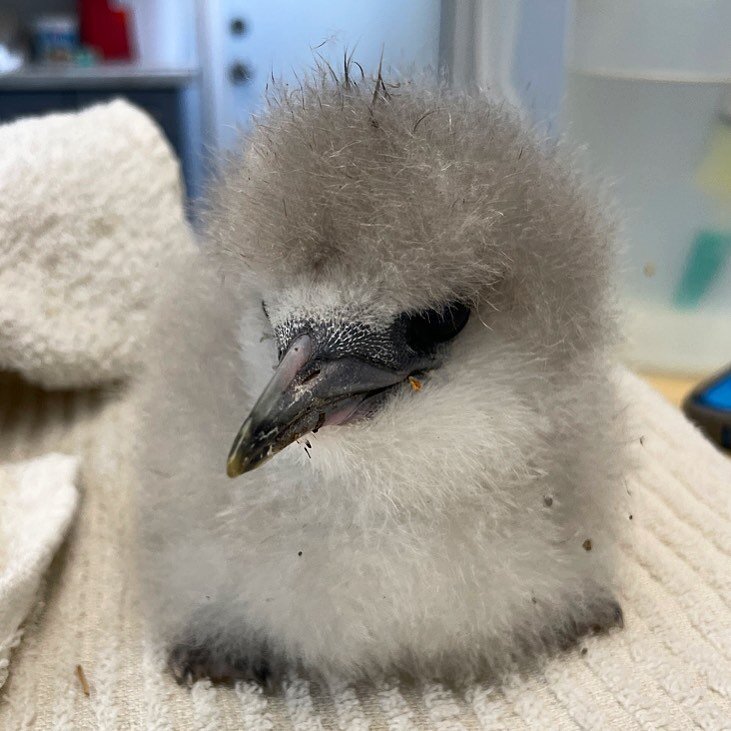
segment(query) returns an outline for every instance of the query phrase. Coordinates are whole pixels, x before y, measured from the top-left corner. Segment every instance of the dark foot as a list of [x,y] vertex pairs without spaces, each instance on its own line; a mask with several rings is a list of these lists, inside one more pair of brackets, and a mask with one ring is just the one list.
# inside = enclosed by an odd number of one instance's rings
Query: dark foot
[[614,599],[610,599],[598,606],[595,610],[595,616],[593,622],[588,623],[588,630],[594,634],[604,632],[614,628],[624,629],[624,622],[623,611],[620,604]]
[[233,683],[240,680],[257,682],[267,690],[271,690],[276,678],[281,676],[281,672],[274,672],[276,665],[263,647],[247,657],[236,656],[229,653],[217,651],[207,647],[181,643],[174,646],[169,654],[168,665],[178,683],[190,686],[196,681],[205,678],[217,683]]
[[604,633],[614,628],[622,629],[624,625],[623,611],[619,603],[614,599],[605,599],[593,606],[585,618],[578,620],[572,620],[560,637],[559,642],[562,649],[567,649],[576,645],[582,637]]

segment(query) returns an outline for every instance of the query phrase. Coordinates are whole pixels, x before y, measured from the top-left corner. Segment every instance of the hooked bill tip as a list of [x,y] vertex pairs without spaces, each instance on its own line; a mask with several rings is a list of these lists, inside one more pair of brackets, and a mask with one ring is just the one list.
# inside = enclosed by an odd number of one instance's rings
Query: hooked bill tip
[[267,448],[263,451],[259,451],[252,453],[242,449],[238,449],[234,448],[228,458],[227,463],[226,470],[228,477],[235,478],[256,468],[268,461],[278,450]]
[[251,467],[251,461],[248,457],[246,452],[245,445],[249,440],[251,433],[251,420],[249,416],[244,423],[237,434],[228,456],[227,460],[226,471],[228,477],[233,478],[237,477],[246,472]]
[[257,444],[252,443],[252,420],[249,416],[242,426],[233,443],[227,460],[226,471],[228,477],[234,478],[253,470],[267,461],[281,449],[267,443]]
[[226,471],[228,478],[234,478],[239,476],[245,472],[245,469],[237,455],[230,455],[227,460]]

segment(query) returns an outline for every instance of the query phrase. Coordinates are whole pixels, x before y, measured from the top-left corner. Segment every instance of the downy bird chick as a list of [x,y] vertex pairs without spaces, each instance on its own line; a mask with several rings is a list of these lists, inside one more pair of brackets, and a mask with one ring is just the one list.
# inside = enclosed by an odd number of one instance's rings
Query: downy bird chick
[[622,624],[615,596],[613,548],[622,499],[622,431],[608,354],[615,329],[610,294],[611,234],[560,152],[536,141],[511,108],[483,96],[467,96],[421,82],[387,86],[380,77],[375,87],[316,76],[294,91],[280,87],[251,132],[245,149],[230,162],[210,198],[205,248],[172,264],[151,347],[139,457],[143,560],[150,619],[170,648],[170,666],[179,678],[275,678],[291,668],[348,679],[398,672],[457,681],[485,673],[500,673],[543,650],[566,646],[587,630]]

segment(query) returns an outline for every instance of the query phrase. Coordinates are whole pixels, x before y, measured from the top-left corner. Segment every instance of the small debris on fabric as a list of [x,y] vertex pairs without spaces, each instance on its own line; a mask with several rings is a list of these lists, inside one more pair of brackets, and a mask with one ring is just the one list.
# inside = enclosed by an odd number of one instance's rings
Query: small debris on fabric
[[591,551],[592,549],[592,543],[591,539],[587,538],[582,544],[582,547],[587,551]]
[[298,552],[298,556],[302,556],[303,555],[303,551],[301,550],[299,551]]
[[82,691],[87,697],[90,696],[90,688],[82,666],[79,664],[77,664],[75,670],[76,674],[81,685]]
[[149,471],[159,476],[169,478],[172,476],[171,473],[160,470],[153,468],[149,468]]
[[640,445],[643,446],[644,446],[645,439],[644,435],[641,435],[639,438]]
[[583,656],[587,655],[588,651],[589,650],[585,647],[584,646],[581,650],[581,655]]
[[553,497],[551,496],[544,496],[543,501],[545,506],[550,508],[553,504]]
[[633,520],[633,514],[631,514],[627,517],[629,517],[629,520]]
[[413,391],[416,392],[420,391],[422,387],[422,382],[412,376],[409,376],[408,379]]
[[656,272],[656,268],[655,264],[651,262],[647,262],[643,267],[643,272],[646,277],[650,278],[654,276]]

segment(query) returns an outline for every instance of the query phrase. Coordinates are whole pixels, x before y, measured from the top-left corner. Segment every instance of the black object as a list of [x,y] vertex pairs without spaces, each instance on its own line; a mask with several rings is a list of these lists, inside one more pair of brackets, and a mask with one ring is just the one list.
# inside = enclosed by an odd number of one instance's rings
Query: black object
[[731,366],[727,369],[717,374],[703,382],[690,393],[683,402],[683,410],[690,420],[696,423],[706,435],[723,449],[731,451]]
[[239,36],[244,35],[248,31],[248,27],[245,21],[241,18],[234,18],[230,24],[230,31],[232,35]]
[[120,71],[120,78],[107,75],[94,76],[94,70],[70,70],[66,73],[50,69],[46,75],[40,72],[36,73],[0,75],[0,123],[10,122],[23,117],[49,113],[80,110],[91,105],[122,97],[144,110],[157,122],[181,161],[188,194],[193,194],[193,145],[188,91],[195,82],[195,75],[184,73],[153,76],[134,72]]
[[247,64],[239,61],[232,64],[229,69],[229,76],[232,83],[236,85],[241,85],[246,83],[252,78],[252,70]]
[[470,315],[469,307],[461,302],[453,302],[438,310],[430,309],[414,313],[402,314],[399,319],[404,328],[404,335],[406,342],[413,351],[419,353],[427,353],[432,351],[440,344],[445,343],[454,338],[465,327]]

